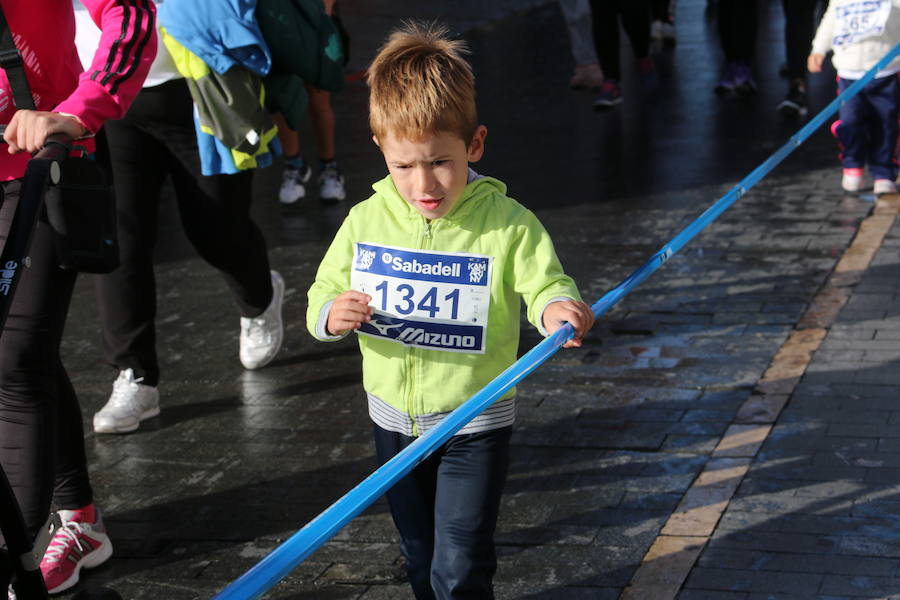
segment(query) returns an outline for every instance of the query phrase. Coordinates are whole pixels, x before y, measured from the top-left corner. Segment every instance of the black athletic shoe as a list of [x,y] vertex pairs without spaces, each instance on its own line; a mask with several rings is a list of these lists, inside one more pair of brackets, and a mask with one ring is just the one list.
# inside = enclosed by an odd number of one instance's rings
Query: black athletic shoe
[[806,117],[807,111],[806,93],[804,88],[800,86],[791,86],[786,98],[778,105],[777,110],[787,117]]

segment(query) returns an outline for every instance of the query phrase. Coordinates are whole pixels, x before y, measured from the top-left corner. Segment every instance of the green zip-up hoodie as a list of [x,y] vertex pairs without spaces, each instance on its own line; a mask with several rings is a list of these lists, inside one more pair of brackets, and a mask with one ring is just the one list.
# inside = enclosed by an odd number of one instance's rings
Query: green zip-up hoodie
[[[458,202],[444,217],[429,222],[399,195],[390,176],[374,184],[374,195],[352,208],[324,257],[308,294],[307,326],[312,336],[324,341],[341,339],[328,334],[325,328],[329,306],[338,295],[349,289],[356,242],[416,250],[468,253],[493,257],[485,354],[440,351],[410,346],[381,338],[358,335],[363,361],[363,382],[366,392],[417,422],[417,417],[453,411],[515,361],[519,341],[520,297],[526,301],[528,320],[544,333],[540,318],[548,302],[564,299],[581,299],[573,280],[563,272],[549,235],[532,212],[506,195],[506,186],[496,179],[477,176],[467,184]],[[421,426],[413,427],[412,435],[424,433]],[[512,389],[504,398],[515,396]]]

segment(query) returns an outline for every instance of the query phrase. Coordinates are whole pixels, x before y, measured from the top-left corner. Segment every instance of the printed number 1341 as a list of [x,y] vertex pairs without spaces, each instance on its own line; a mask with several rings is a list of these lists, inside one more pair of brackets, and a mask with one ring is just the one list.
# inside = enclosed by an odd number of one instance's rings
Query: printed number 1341
[[[419,290],[408,284],[398,284],[394,290],[390,290],[388,281],[384,280],[373,289],[380,294],[374,294],[373,302],[384,312],[394,312],[400,315],[408,315],[417,310],[423,314],[427,314],[429,318],[434,318],[440,313],[442,317],[456,320],[458,316],[460,290],[458,288],[441,297],[437,287]],[[445,309],[450,311],[449,317],[444,315]]]

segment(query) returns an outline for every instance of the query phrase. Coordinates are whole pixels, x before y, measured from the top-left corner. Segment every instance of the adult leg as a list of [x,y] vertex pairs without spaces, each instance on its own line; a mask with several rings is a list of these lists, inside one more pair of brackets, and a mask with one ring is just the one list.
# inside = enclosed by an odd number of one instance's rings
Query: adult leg
[[718,5],[718,28],[721,45],[727,62],[751,64],[754,55],[757,26],[757,8],[755,0],[722,0]]
[[733,91],[744,94],[749,94],[755,92],[756,84],[753,76],[752,67],[757,27],[757,9],[755,0],[722,0],[718,5],[718,17],[719,35],[726,61],[722,76],[715,89],[718,94]]
[[785,17],[785,23],[784,30],[788,77],[793,81],[805,81],[806,63],[815,31],[815,11],[819,0],[783,0],[783,6]]
[[649,51],[651,20],[649,0],[618,0],[618,10],[621,17],[623,27],[629,38],[635,57],[639,59],[644,59],[648,57]]
[[95,289],[102,328],[105,360],[118,370],[132,369],[135,377],[150,386],[157,386],[159,377],[155,330],[156,304],[156,286],[153,259],[154,248],[156,243],[159,200],[163,182],[169,169],[164,146],[145,130],[152,125],[152,116],[157,111],[166,109],[166,85],[144,89],[137,97],[124,119],[107,123],[105,127],[108,142],[116,192],[118,237],[120,252],[120,266],[111,273],[95,276]]
[[602,70],[606,79],[618,82],[621,78],[619,39],[619,23],[618,0],[591,0],[591,8],[593,27],[593,34],[596,53]]
[[179,79],[167,93],[167,103],[158,107],[152,133],[165,146],[170,157],[170,168],[180,215],[185,233],[202,258],[221,271],[239,306],[243,317],[256,317],[265,310],[272,298],[273,294],[267,251],[262,233],[250,217],[249,210],[252,197],[252,171],[229,175],[205,176],[201,174],[200,162],[193,123],[190,95],[185,83]]
[[[91,503],[91,492],[84,455],[83,436],[76,433],[81,429],[81,417],[72,420],[73,413],[78,411],[77,401],[59,358],[59,347],[76,275],[58,268],[51,231],[46,223],[38,223],[33,237],[29,255],[31,263],[21,276],[0,341],[0,460],[20,505],[29,535],[33,538],[48,517],[54,485],[58,453],[70,453],[64,468],[68,475],[62,490],[66,498]],[[4,183],[5,198],[0,213],[0,231],[7,232],[18,200],[19,181]]]
[[669,22],[671,18],[669,11],[669,0],[651,0],[650,4],[651,6],[651,15],[653,20]]
[[788,92],[785,98],[778,106],[778,110],[787,116],[805,116],[807,112],[806,77],[806,62],[815,30],[815,11],[819,0],[783,0],[783,7],[785,15],[785,41],[787,73],[789,80]]
[[11,580],[15,567],[14,563],[5,548],[0,548],[0,590],[4,590],[8,589],[11,582]]
[[58,364],[57,376],[59,397],[58,410],[58,431],[59,441],[57,445],[55,481],[53,496],[54,503],[59,510],[75,510],[93,503],[93,494],[89,481],[85,448],[82,413],[75,391],[60,360]]
[[736,61],[737,54],[735,36],[735,18],[736,9],[735,5],[739,0],[723,0],[716,8],[717,29],[721,46],[726,62],[731,63]]
[[[249,211],[252,198],[252,183],[253,173],[249,171],[231,175],[203,176],[186,170],[183,162],[173,175],[180,214],[185,233],[201,257],[221,272],[239,307],[241,316],[249,318],[258,316],[265,311],[274,296],[265,241],[260,230],[252,220]],[[182,161],[188,160],[187,155],[179,154]]]
[[[393,520],[401,538],[401,551],[406,561],[406,567],[410,583],[417,600],[432,600],[436,599],[431,582],[432,558],[435,550],[434,527],[435,492],[439,459],[437,452],[417,466],[412,472],[401,479],[385,493]],[[374,424],[374,436],[377,461],[380,467],[416,439],[389,431]]]
[[591,33],[591,14],[588,0],[558,0],[567,26],[572,54],[576,65],[589,65],[597,63],[597,59],[595,51],[593,37]]
[[494,598],[492,581],[497,565],[494,537],[501,497],[508,469],[511,426],[506,428],[468,435],[455,436],[445,445],[438,470],[435,509],[435,527],[434,556],[432,564],[432,585],[438,598]]
[[735,60],[740,63],[750,65],[754,57],[758,25],[757,10],[757,2],[753,0],[725,0],[733,5],[732,20],[732,31],[735,38]]

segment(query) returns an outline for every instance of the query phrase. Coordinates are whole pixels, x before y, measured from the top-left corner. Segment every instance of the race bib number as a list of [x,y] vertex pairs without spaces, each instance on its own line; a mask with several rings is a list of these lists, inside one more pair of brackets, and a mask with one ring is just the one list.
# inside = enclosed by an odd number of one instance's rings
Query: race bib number
[[833,47],[838,47],[883,34],[892,6],[892,0],[858,0],[858,1],[835,7],[835,27],[832,42]]
[[491,257],[471,254],[423,251],[360,243],[356,243],[350,288],[372,296],[371,305],[375,310],[371,321],[362,325],[357,331],[361,334],[385,339],[410,346],[453,352],[484,353],[490,303]]

